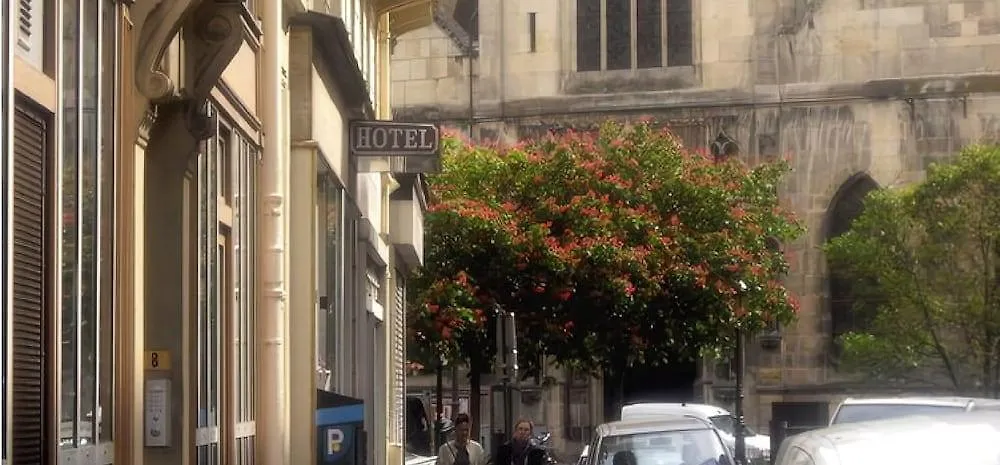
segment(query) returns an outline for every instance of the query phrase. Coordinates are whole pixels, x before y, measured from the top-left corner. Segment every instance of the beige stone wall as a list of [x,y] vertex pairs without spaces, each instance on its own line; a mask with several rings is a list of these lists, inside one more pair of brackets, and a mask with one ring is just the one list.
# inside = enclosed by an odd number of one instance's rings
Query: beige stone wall
[[[575,1],[567,0],[537,1],[533,0],[480,1],[480,55],[476,69],[477,99],[484,109],[494,108],[499,102],[583,94],[628,92],[639,90],[712,89],[752,88],[780,83],[831,83],[862,82],[874,79],[993,71],[1000,66],[1000,4],[993,0],[960,1],[950,0],[829,0],[807,1],[694,0],[695,65],[689,68],[575,73]],[[462,52],[439,26],[435,25],[399,36],[393,56],[394,108],[467,105],[467,71]],[[528,12],[537,13],[536,52],[529,51]]]
[[435,25],[405,34],[397,42],[393,50],[391,62],[392,90],[392,106],[423,105],[445,105],[453,107],[460,107],[468,103],[468,78],[467,59],[455,42]]

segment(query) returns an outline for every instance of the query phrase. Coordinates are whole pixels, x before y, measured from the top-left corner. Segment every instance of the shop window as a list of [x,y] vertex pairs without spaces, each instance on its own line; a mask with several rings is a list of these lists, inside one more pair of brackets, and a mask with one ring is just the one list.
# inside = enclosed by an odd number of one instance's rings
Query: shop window
[[249,140],[223,121],[218,126],[215,135],[206,142],[197,161],[197,206],[191,210],[196,213],[197,261],[197,286],[198,292],[196,326],[197,374],[197,427],[195,433],[197,464],[204,465],[253,463],[256,409],[254,387],[256,383],[254,273],[256,190],[258,150]]
[[62,248],[60,264],[62,291],[60,296],[61,326],[60,343],[61,347],[59,399],[59,446],[63,461],[82,456],[94,457],[96,463],[104,464],[112,462],[112,427],[111,423],[114,367],[113,304],[114,282],[114,202],[116,87],[114,70],[117,17],[115,2],[107,1],[84,2],[65,0],[63,4],[63,87],[61,136],[63,141],[60,178],[62,188],[60,237]]
[[340,356],[342,339],[344,298],[343,269],[344,265],[343,240],[343,190],[321,156],[318,162],[320,167],[317,179],[317,251],[321,254],[317,264],[319,301],[317,307],[317,388],[329,391],[335,391],[338,383],[334,376],[339,362],[344,358]]

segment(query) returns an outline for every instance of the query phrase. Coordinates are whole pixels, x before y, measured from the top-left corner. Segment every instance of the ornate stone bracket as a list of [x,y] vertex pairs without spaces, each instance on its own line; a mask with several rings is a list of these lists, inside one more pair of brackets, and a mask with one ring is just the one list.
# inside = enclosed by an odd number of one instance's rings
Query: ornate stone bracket
[[260,34],[255,22],[241,0],[208,0],[195,9],[185,28],[186,55],[184,88],[180,92],[182,98],[193,99],[196,103],[205,101],[243,44],[246,38],[257,40]]
[[191,9],[199,5],[204,0],[158,0],[150,9],[142,22],[141,31],[136,48],[135,63],[135,83],[140,93],[149,100],[156,101],[170,97],[176,88],[171,79],[160,67],[165,51],[180,29]]
[[[192,135],[200,140],[211,135],[211,118],[205,106],[211,91],[246,39],[257,41],[260,35],[259,27],[241,0],[161,0],[147,15],[143,26],[137,58],[136,83],[139,90],[150,102],[160,105],[182,101],[187,125]],[[180,89],[160,67],[166,48],[183,26],[184,61]]]

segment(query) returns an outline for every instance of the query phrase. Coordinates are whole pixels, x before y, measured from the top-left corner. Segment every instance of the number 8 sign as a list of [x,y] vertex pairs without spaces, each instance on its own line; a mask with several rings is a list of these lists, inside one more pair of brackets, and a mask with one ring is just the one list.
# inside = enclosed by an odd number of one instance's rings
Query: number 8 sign
[[168,351],[145,351],[145,369],[153,371],[163,371],[170,370],[170,355]]

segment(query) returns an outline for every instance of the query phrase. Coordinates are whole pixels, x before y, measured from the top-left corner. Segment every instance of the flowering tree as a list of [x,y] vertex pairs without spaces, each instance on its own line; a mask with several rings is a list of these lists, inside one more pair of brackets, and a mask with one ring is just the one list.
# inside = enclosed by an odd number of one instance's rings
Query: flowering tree
[[881,382],[915,383],[946,388],[956,392],[1000,396],[1000,254],[1000,147],[977,146],[965,149],[953,162],[931,166],[925,181],[906,188],[877,190],[867,196],[863,214],[852,223],[850,231],[830,241],[825,248],[829,263],[851,281],[856,315],[866,325],[857,331],[842,335],[842,370]]
[[526,374],[538,374],[545,355],[573,368],[596,372],[607,365],[620,370],[634,363],[658,364],[699,355],[702,350],[729,346],[735,323],[749,331],[792,318],[798,305],[780,281],[788,266],[783,254],[769,243],[794,239],[803,231],[801,225],[778,205],[777,188],[788,167],[783,161],[748,168],[736,160],[718,162],[705,154],[686,151],[672,135],[645,122],[630,126],[608,123],[597,132],[571,132],[510,147],[472,146],[450,137],[442,142],[444,172],[429,178],[432,202],[426,217],[425,267],[413,282],[409,320],[411,349],[468,361],[474,377],[491,367],[494,350],[490,329],[494,307],[516,312],[520,337],[519,352]]

